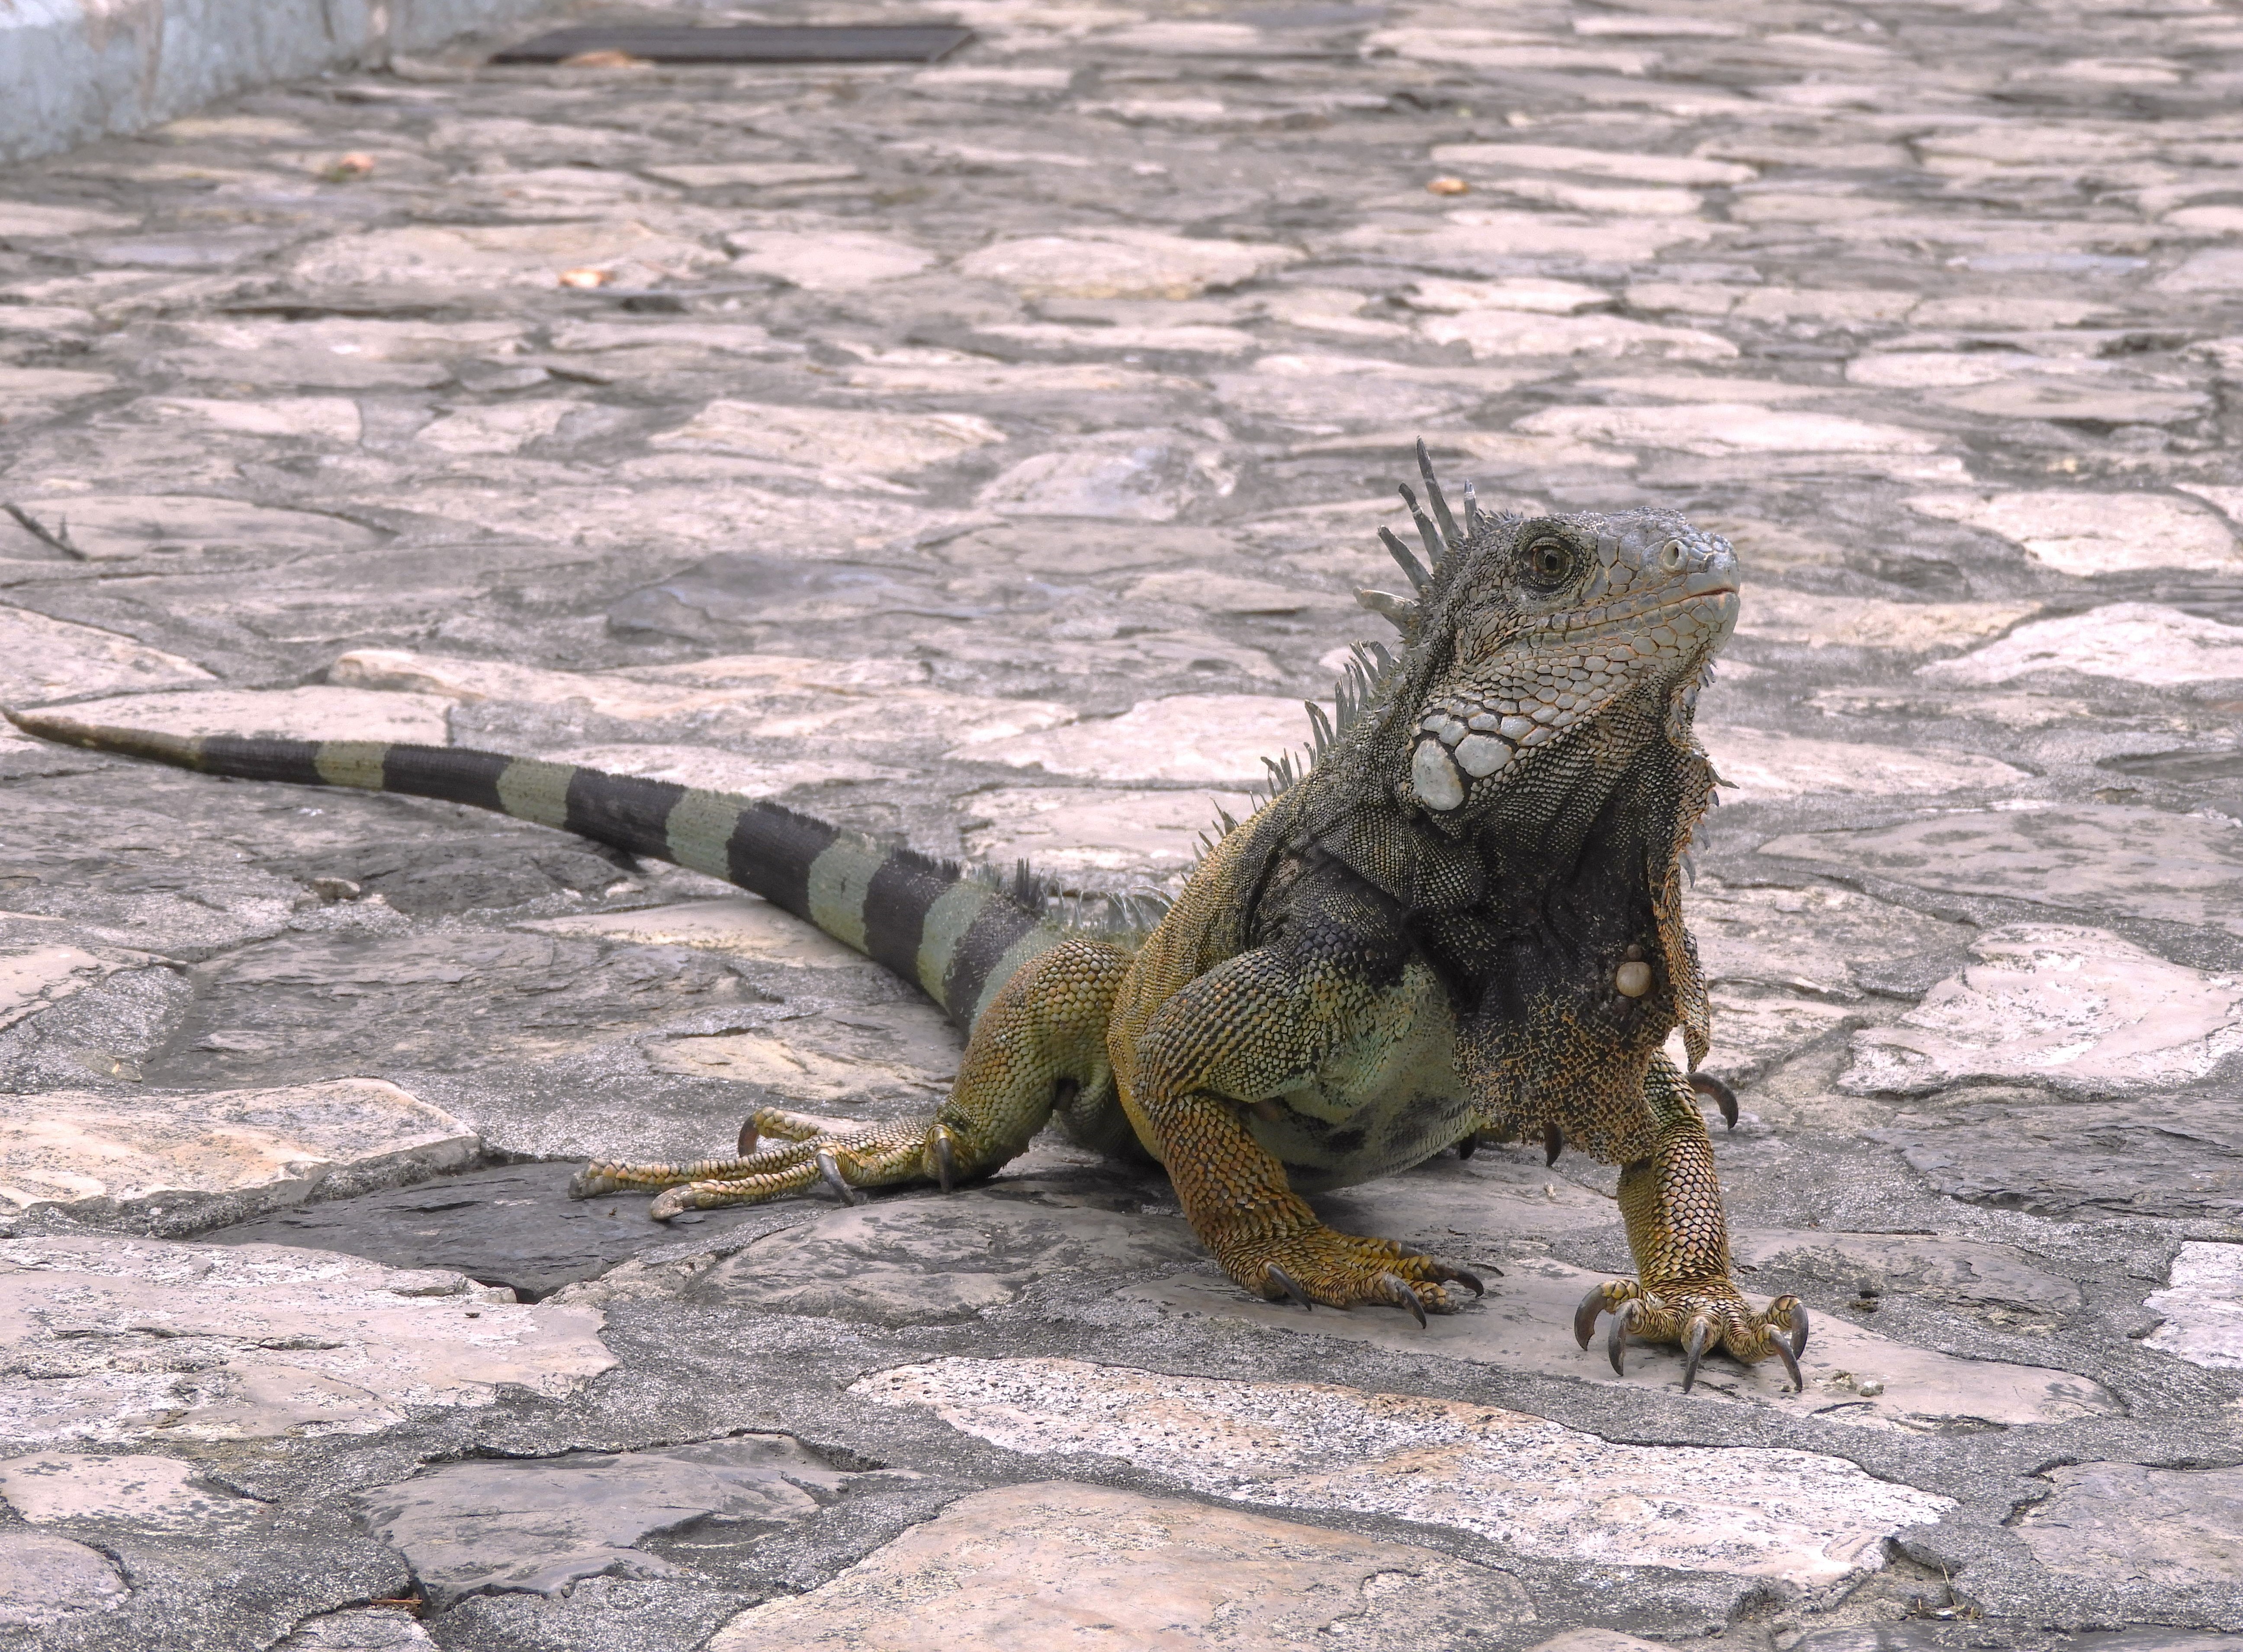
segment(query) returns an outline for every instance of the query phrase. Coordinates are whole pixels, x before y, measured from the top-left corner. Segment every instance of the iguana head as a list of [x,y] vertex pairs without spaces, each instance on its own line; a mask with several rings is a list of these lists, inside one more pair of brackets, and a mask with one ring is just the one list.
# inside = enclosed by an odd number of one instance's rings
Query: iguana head
[[1392,778],[1398,801],[1413,802],[1437,820],[1459,822],[1486,811],[1507,784],[1535,769],[1542,753],[1579,739],[1618,706],[1657,709],[1667,738],[1687,742],[1697,689],[1711,657],[1733,630],[1739,609],[1740,569],[1730,545],[1668,510],[1525,517],[1481,514],[1466,493],[1466,525],[1460,530],[1445,505],[1420,443],[1419,457],[1438,527],[1410,502],[1433,566],[1429,570],[1389,533],[1388,545],[1419,590],[1413,602],[1366,592],[1364,601],[1402,626],[1408,645],[1382,733],[1404,770]]

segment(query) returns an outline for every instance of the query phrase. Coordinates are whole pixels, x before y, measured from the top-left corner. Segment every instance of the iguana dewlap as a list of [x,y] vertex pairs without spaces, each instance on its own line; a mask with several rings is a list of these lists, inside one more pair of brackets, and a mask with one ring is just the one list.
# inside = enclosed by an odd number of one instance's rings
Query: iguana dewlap
[[935,1182],[946,1188],[994,1172],[1052,1120],[1084,1146],[1160,1160],[1195,1231],[1238,1284],[1267,1298],[1447,1313],[1472,1276],[1389,1241],[1331,1231],[1299,1195],[1392,1173],[1493,1129],[1577,1147],[1622,1167],[1619,1196],[1640,1278],[1598,1287],[1576,1318],[1583,1346],[1607,1308],[1614,1367],[1628,1338],[1681,1342],[1691,1372],[1708,1346],[1795,1367],[1807,1315],[1788,1296],[1755,1312],[1734,1288],[1709,1140],[1688,1082],[1661,1050],[1679,1025],[1693,1066],[1707,1051],[1707,1000],[1680,906],[1683,856],[1714,782],[1691,728],[1698,690],[1738,614],[1740,572],[1729,545],[1663,510],[1541,517],[1451,514],[1419,447],[1434,519],[1411,506],[1427,558],[1384,535],[1413,592],[1362,595],[1402,631],[1401,650],[1361,652],[1309,767],[1222,838],[1149,934],[1092,935],[1051,920],[1040,889],[1012,890],[772,804],[527,757],[379,742],[185,738],[76,723],[63,709],[10,715],[43,737],[243,778],[383,790],[472,803],[731,880],[920,985],[969,1035],[954,1090],[932,1116],[845,1130],[769,1108],[751,1118],[735,1156],[684,1165],[592,1164],[576,1181],[578,1196],[644,1188],[657,1216],[799,1192]]

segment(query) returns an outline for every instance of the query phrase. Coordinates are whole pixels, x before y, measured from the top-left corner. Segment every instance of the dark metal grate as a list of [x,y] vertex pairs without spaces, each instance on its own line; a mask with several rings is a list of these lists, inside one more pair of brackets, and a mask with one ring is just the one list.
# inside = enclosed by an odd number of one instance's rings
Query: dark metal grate
[[579,27],[552,31],[502,50],[489,60],[496,64],[555,64],[593,53],[611,53],[663,64],[867,62],[931,63],[938,61],[973,37],[972,30],[948,24],[885,26],[776,26],[699,27],[622,25]]

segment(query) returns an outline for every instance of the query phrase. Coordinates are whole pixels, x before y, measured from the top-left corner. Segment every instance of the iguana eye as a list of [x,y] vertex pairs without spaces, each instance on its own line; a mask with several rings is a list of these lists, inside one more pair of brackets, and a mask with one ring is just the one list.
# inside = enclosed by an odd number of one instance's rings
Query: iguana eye
[[1662,546],[1659,554],[1659,564],[1663,570],[1671,573],[1679,572],[1683,567],[1687,554],[1686,548],[1680,540],[1670,540]]
[[1529,583],[1540,589],[1552,590],[1562,586],[1571,578],[1574,565],[1574,555],[1572,547],[1564,541],[1553,537],[1536,540],[1528,547],[1526,554],[1526,574]]

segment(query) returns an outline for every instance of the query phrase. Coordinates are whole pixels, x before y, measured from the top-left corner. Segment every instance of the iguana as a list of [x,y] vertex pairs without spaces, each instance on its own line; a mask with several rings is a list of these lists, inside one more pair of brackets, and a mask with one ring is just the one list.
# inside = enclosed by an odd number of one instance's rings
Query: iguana
[[1391,1174],[1495,1129],[1620,1165],[1619,1199],[1639,1277],[1596,1286],[1574,1318],[1585,1349],[1604,1313],[1614,1369],[1629,1339],[1681,1345],[1687,1388],[1709,1346],[1750,1362],[1777,1355],[1796,1386],[1809,1317],[1788,1294],[1756,1312],[1734,1287],[1713,1154],[1692,1085],[1661,1049],[1678,1024],[1693,1070],[1708,1051],[1708,1000],[1681,908],[1684,854],[1715,782],[1692,727],[1699,689],[1738,614],[1740,572],[1730,546],[1667,510],[1537,517],[1481,513],[1467,483],[1459,527],[1418,444],[1431,518],[1403,487],[1425,557],[1380,530],[1412,591],[1359,595],[1401,631],[1400,651],[1360,648],[1330,719],[1311,703],[1317,743],[1304,773],[1283,764],[1266,803],[1225,830],[1150,931],[1096,934],[1053,920],[1040,886],[1006,887],[771,803],[530,758],[405,744],[176,736],[79,724],[61,709],[11,714],[18,727],[50,739],[242,778],[385,790],[470,803],[732,880],[920,986],[968,1035],[954,1089],[933,1115],[847,1128],[770,1108],[750,1119],[733,1157],[672,1165],[594,1162],[575,1179],[577,1197],[654,1190],[654,1217],[801,1192],[935,1183],[946,1191],[995,1172],[1052,1119],[1081,1146],[1160,1161],[1195,1232],[1239,1286],[1272,1301],[1450,1313],[1478,1278],[1391,1241],[1332,1231],[1300,1195]]

